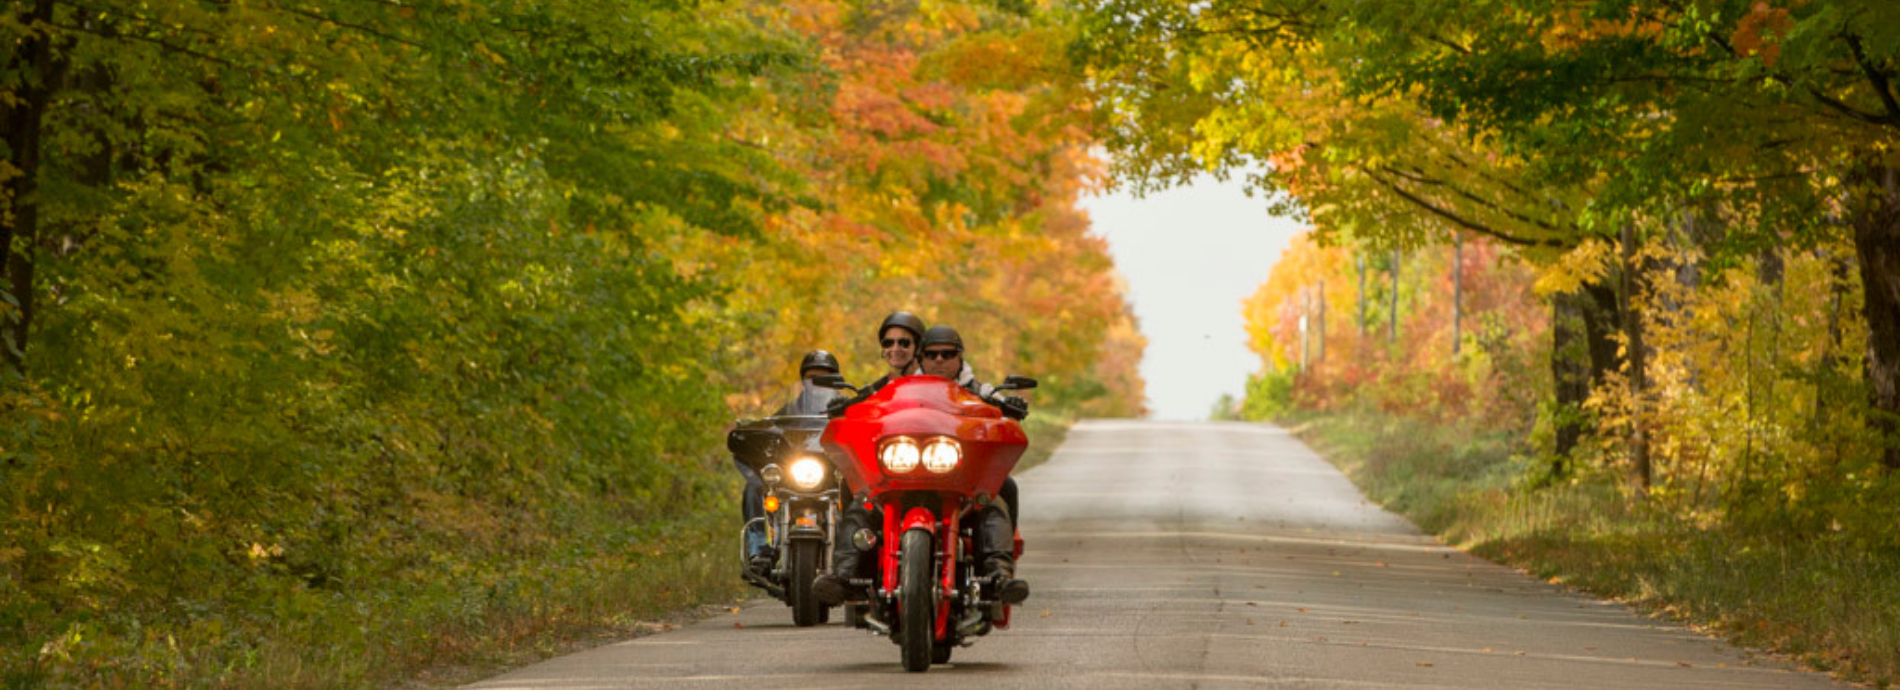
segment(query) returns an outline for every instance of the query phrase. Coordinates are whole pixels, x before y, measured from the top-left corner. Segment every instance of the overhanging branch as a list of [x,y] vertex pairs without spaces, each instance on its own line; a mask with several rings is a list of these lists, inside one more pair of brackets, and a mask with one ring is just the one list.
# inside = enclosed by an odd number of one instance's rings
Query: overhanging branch
[[1498,230],[1487,225],[1464,217],[1452,211],[1439,206],[1405,189],[1391,180],[1381,176],[1378,172],[1368,168],[1359,168],[1375,181],[1409,203],[1458,226],[1507,243],[1519,246],[1566,248],[1570,244],[1554,239],[1533,239],[1521,237]]

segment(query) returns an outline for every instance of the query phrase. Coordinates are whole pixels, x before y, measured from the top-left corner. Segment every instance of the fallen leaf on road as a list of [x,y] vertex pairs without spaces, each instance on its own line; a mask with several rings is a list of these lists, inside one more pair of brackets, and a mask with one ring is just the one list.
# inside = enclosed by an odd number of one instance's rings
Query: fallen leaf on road
[[1281,620],[1279,623],[1279,627],[1289,627],[1289,623],[1285,620]]
[[744,627],[743,623],[735,621],[733,625],[734,629],[739,629]]
[[1249,601],[1244,605],[1249,606],[1257,606],[1256,602],[1250,601]]
[[1046,618],[1051,616],[1051,610],[1043,610],[1039,616]]
[[1338,577],[1342,575],[1340,571],[1332,571],[1331,575],[1334,577]]
[[1494,650],[1491,648],[1486,647],[1481,650],[1485,653],[1492,653]]
[[1254,626],[1256,622],[1252,619],[1248,619],[1245,624],[1249,626]]
[[1525,656],[1527,652],[1521,651],[1517,651],[1513,653],[1516,656]]
[[1357,623],[1357,621],[1350,620],[1341,621],[1343,625],[1353,625]]
[[1693,668],[1692,664],[1688,662],[1681,662],[1676,662],[1679,667],[1688,668]]
[[1375,566],[1381,568],[1385,568],[1389,566],[1384,562],[1375,562]]
[[735,606],[730,608],[730,613],[737,614],[741,612],[741,607]]
[[1303,613],[1308,613],[1310,609],[1303,607],[1296,609],[1298,612]]
[[1415,664],[1420,667],[1432,667],[1435,665],[1431,662],[1427,661],[1419,661]]

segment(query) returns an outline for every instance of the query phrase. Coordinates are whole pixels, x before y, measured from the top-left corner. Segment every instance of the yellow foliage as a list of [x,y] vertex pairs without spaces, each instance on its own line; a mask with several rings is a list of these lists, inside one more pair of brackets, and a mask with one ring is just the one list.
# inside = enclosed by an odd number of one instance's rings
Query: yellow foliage
[[1534,293],[1542,298],[1556,294],[1577,292],[1585,285],[1599,283],[1607,277],[1616,264],[1616,247],[1598,238],[1590,238],[1561,255],[1558,260],[1543,267],[1533,285]]

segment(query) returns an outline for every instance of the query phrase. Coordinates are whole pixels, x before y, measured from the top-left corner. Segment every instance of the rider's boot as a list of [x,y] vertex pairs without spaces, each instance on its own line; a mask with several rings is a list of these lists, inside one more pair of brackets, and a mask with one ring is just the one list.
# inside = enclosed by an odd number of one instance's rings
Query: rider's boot
[[1007,555],[994,555],[986,559],[985,568],[989,574],[989,584],[997,594],[997,599],[1004,604],[1021,604],[1028,598],[1030,591],[1028,583],[1024,580],[1016,579],[1013,574],[1013,560]]
[[745,531],[745,543],[748,556],[747,561],[747,568],[755,572],[762,573],[768,572],[776,561],[776,552],[767,542],[763,523],[752,523]]
[[[834,571],[819,576],[812,583],[812,594],[819,602],[829,606],[841,605],[853,597],[853,588],[846,577],[839,573],[848,574],[855,571],[855,559],[848,564],[839,558],[834,558]],[[847,564],[851,569],[846,569]]]

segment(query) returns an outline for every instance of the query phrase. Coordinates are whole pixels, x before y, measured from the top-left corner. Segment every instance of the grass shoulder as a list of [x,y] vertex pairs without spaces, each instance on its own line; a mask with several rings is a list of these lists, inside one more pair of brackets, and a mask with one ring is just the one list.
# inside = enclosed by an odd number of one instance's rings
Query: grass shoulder
[[1534,484],[1518,438],[1364,412],[1288,418],[1282,422],[1348,475],[1370,498],[1452,544],[1537,577],[1630,604],[1647,613],[1671,619],[1746,646],[1772,650],[1843,678],[1889,688],[1900,682],[1900,555],[1820,535],[1688,525],[1624,495],[1607,476]]
[[1075,420],[1071,415],[1051,412],[1047,413],[1038,412],[1031,415],[1021,424],[1029,440],[1029,444],[1012,472],[1018,475],[1047,461],[1064,440]]

